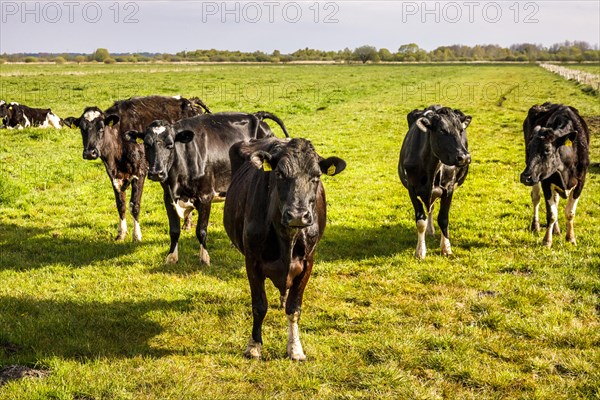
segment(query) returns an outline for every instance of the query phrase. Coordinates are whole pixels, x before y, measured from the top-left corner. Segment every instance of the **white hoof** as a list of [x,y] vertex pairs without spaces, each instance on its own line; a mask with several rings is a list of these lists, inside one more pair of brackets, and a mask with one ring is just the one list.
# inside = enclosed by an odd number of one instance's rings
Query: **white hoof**
[[260,359],[261,357],[262,345],[263,344],[255,342],[251,337],[246,348],[244,352],[244,357],[252,359]]
[[169,253],[165,260],[165,264],[174,264],[178,262],[178,254],[176,253]]
[[418,246],[415,252],[415,257],[418,259],[425,259],[426,255],[426,248],[424,244],[422,246]]
[[209,266],[210,266],[210,257],[206,249],[202,246],[201,247],[199,253],[199,257],[201,262]]
[[292,342],[288,342],[287,347],[287,353],[290,359],[296,361],[305,361],[306,359],[302,346],[299,340],[298,341]]
[[453,255],[452,254],[452,252],[450,242],[448,238],[446,238],[442,233],[441,238],[441,243],[440,243],[442,255],[447,256]]

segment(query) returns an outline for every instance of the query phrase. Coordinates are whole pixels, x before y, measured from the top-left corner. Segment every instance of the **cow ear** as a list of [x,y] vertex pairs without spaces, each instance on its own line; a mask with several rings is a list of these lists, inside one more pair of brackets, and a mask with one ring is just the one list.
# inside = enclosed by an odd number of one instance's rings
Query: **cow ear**
[[144,133],[142,133],[132,130],[130,130],[123,135],[123,138],[127,141],[133,143],[138,143],[142,144],[144,141]]
[[575,140],[577,132],[576,131],[572,131],[567,134],[560,137],[556,140],[556,147],[566,146],[567,147],[572,147],[573,145],[573,141]]
[[119,122],[120,120],[119,116],[112,114],[114,115],[110,115],[105,118],[105,125],[111,127]]
[[422,118],[417,119],[416,124],[419,129],[423,132],[427,132],[429,126],[430,128],[431,124],[431,123],[429,119],[425,117],[420,117]]
[[465,116],[464,120],[462,122],[462,128],[465,129],[469,126],[472,120],[472,116]]
[[183,131],[178,132],[175,136],[175,142],[188,143],[193,139],[195,134],[193,131],[189,130],[185,130]]
[[249,159],[250,163],[257,169],[261,169],[265,172],[269,172],[273,170],[274,166],[273,166],[271,161],[273,158],[271,154],[265,151],[260,150],[252,153]]
[[73,117],[69,117],[63,120],[63,121],[66,126],[68,126],[72,129],[74,129],[78,127],[80,122],[80,118]]
[[346,167],[346,163],[343,159],[336,157],[330,157],[326,159],[322,159],[319,163],[320,168],[322,172],[327,175],[332,176],[336,175],[342,172]]

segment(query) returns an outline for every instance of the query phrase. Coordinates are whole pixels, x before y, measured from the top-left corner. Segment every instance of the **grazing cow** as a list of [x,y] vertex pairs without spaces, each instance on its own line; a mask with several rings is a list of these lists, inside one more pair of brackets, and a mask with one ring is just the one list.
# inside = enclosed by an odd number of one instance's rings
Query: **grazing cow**
[[568,199],[565,211],[566,221],[566,241],[576,244],[573,224],[577,203],[583,189],[589,161],[589,149],[590,137],[587,125],[576,109],[572,107],[546,102],[542,106],[534,105],[529,111],[523,125],[526,148],[526,167],[520,177],[521,183],[532,187],[531,197],[534,211],[531,229],[536,232],[540,230],[539,220],[540,186],[545,198],[547,226],[544,243],[547,247],[552,247],[553,233],[560,234],[558,223],[558,203],[560,197]]
[[49,109],[32,108],[15,102],[7,103],[3,101],[0,101],[0,127],[21,129],[29,127],[37,127],[46,128],[51,127],[59,129],[64,125],[62,120]]
[[141,241],[142,236],[139,221],[139,217],[143,187],[148,167],[144,157],[144,149],[142,145],[125,140],[124,134],[131,130],[142,130],[155,119],[163,119],[172,123],[183,118],[194,116],[202,113],[201,104],[179,97],[149,96],[147,97],[136,97],[116,102],[104,112],[97,107],[87,107],[80,118],[70,117],[64,120],[70,127],[77,127],[81,130],[83,142],[83,158],[89,160],[100,158],[104,164],[113,188],[120,220],[116,240],[123,240],[127,234],[126,213],[126,189],[131,185],[132,189],[130,201],[130,206],[134,221],[133,241]]
[[268,306],[264,285],[267,276],[279,290],[288,320],[288,332],[287,355],[294,360],[306,360],[299,337],[298,324],[304,291],[312,270],[315,248],[323,234],[326,222],[326,204],[324,188],[320,179],[321,174],[335,175],[343,171],[346,165],[342,159],[335,157],[324,159],[318,155],[311,143],[304,139],[285,140],[276,138],[269,138],[245,143],[236,143],[230,150],[233,178],[225,201],[224,214],[224,226],[232,242],[245,257],[246,270],[251,290],[253,322],[252,334],[244,354],[247,358],[260,358],[262,347],[262,325]]
[[271,113],[261,112],[255,114],[235,113],[225,113],[207,114],[181,120],[173,124],[163,121],[154,121],[142,132],[129,131],[128,135],[130,140],[142,140],[145,147],[145,156],[149,166],[148,177],[152,180],[161,182],[164,193],[164,201],[169,223],[169,229],[171,241],[166,263],[176,263],[178,259],[178,242],[180,235],[180,218],[186,218],[195,207],[199,213],[196,234],[200,244],[199,258],[203,263],[210,264],[210,259],[207,249],[207,230],[212,200],[222,200],[226,193],[231,179],[231,166],[229,156],[229,148],[237,142],[274,135],[263,119],[268,118],[277,122],[287,137],[287,131],[282,121]]
[[426,258],[425,232],[434,235],[433,220],[434,201],[440,198],[440,208],[437,221],[441,231],[441,249],[443,256],[452,254],[448,233],[449,211],[455,188],[461,185],[466,178],[471,158],[468,148],[466,130],[472,118],[457,110],[436,105],[423,110],[413,110],[407,117],[409,129],[401,148],[398,169],[401,182],[408,190],[415,214],[418,238],[415,256],[420,259]]

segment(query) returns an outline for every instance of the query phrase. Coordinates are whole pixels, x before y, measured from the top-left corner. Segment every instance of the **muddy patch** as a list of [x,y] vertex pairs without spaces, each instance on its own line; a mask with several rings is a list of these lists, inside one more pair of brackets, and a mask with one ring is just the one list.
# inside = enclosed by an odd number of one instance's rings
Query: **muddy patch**
[[0,387],[4,385],[10,381],[22,379],[27,378],[29,379],[42,378],[49,375],[49,371],[40,369],[36,369],[20,365],[10,365],[0,369]]

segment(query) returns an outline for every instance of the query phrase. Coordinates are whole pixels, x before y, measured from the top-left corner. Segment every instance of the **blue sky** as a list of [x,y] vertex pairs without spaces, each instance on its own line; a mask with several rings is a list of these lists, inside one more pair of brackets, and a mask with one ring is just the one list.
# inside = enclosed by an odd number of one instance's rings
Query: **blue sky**
[[498,44],[502,46],[525,42],[547,45],[568,40],[582,40],[596,46],[600,43],[600,1],[356,1],[184,1],[76,1],[14,1],[0,0],[0,52],[80,52],[89,53],[102,46],[113,52],[172,52],[210,48],[248,51],[261,50],[269,53],[276,49],[285,54],[304,47],[328,50],[352,49],[365,44],[396,51],[401,44],[416,43],[428,50],[444,45],[459,44]]

